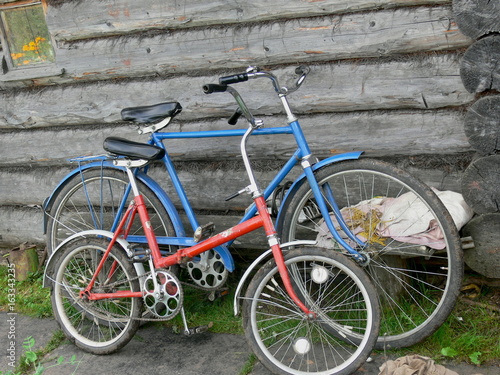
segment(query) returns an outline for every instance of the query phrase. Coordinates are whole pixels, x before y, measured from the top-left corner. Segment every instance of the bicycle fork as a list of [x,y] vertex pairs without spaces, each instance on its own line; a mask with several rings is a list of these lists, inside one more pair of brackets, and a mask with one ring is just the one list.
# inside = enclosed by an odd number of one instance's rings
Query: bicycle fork
[[285,289],[290,297],[299,308],[311,319],[316,317],[316,314],[309,309],[298,297],[293,288],[288,270],[286,267],[283,254],[274,225],[268,212],[267,205],[262,193],[258,187],[256,182],[246,149],[247,140],[255,128],[261,126],[250,124],[249,128],[242,138],[240,146],[245,168],[250,181],[248,189],[252,196],[256,205],[259,216],[260,217],[274,258],[281,278],[284,284]]

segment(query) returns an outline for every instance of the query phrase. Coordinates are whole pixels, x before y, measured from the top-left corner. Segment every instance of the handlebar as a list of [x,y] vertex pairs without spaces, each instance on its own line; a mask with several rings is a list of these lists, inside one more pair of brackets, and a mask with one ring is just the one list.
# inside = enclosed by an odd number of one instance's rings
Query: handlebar
[[206,84],[202,87],[205,94],[210,94],[216,92],[223,92],[227,91],[227,85],[208,84]]
[[254,79],[262,77],[269,78],[272,82],[276,92],[281,95],[287,95],[299,89],[306,77],[310,73],[310,68],[302,65],[295,69],[295,73],[300,76],[293,87],[281,87],[276,76],[271,73],[262,71],[257,67],[249,67],[245,73],[240,73],[233,75],[223,77],[219,78],[219,85],[228,85],[236,83],[248,81],[250,79]]
[[243,82],[253,79],[264,77],[271,80],[276,92],[281,99],[289,118],[294,117],[291,111],[286,98],[287,95],[299,89],[306,77],[310,73],[310,68],[306,66],[300,66],[295,69],[295,73],[300,76],[291,88],[285,86],[281,87],[277,78],[274,74],[262,71],[257,67],[249,67],[246,72],[222,77],[219,78],[219,84],[204,84],[203,91],[207,94],[211,94],[215,92],[229,92],[235,99],[239,107],[227,122],[231,125],[235,125],[239,117],[243,115],[253,127],[261,126],[261,121],[255,119],[239,94],[234,88],[228,85],[236,83]]
[[248,72],[244,72],[246,73],[242,73],[234,75],[219,78],[219,84],[224,85],[225,85],[247,81],[248,81],[249,77]]

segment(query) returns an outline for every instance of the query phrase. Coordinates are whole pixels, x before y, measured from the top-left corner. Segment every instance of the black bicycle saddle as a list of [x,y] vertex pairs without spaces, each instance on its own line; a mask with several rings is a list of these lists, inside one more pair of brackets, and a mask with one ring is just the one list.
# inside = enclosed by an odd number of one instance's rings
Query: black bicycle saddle
[[167,102],[148,106],[132,107],[126,108],[121,111],[121,116],[124,121],[133,121],[137,123],[141,123],[145,124],[160,121],[168,117],[174,117],[182,111],[182,106],[177,102]]

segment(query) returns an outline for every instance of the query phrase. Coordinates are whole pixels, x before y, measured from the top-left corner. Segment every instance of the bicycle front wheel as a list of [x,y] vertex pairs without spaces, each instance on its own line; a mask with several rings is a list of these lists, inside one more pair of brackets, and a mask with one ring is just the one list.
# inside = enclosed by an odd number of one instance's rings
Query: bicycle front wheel
[[245,298],[243,309],[243,323],[246,336],[251,347],[263,364],[275,374],[314,374],[345,375],[350,374],[365,362],[372,350],[378,335],[380,314],[375,288],[364,271],[351,260],[340,254],[316,248],[303,248],[290,251],[285,257],[285,264],[298,297],[316,314],[315,318],[307,317],[290,298],[285,289],[275,262],[271,261],[259,270],[250,283]]
[[[55,278],[51,298],[54,313],[55,317],[68,339],[84,350],[94,354],[109,354],[117,351],[127,344],[134,335],[139,327],[142,304],[142,298],[113,298],[91,301],[80,296],[80,292],[85,289],[94,274],[108,244],[107,240],[96,238],[79,238],[65,244],[55,269]],[[92,290],[101,293],[113,293],[119,291],[131,291],[136,292],[140,290],[139,284],[132,264],[120,248],[115,246],[106,260]]]
[[[460,289],[463,272],[463,258],[458,232],[448,211],[433,191],[427,186],[407,173],[387,163],[368,159],[362,159],[328,165],[314,172],[331,213],[335,203],[350,231],[356,235],[363,245],[349,238],[334,219],[339,234],[354,248],[369,255],[370,259],[366,268],[378,291],[382,313],[381,329],[377,347],[407,347],[421,341],[433,333],[446,319],[452,311]],[[308,183],[304,181],[292,197],[285,202],[281,219],[277,226],[283,242],[295,240],[317,240],[317,245],[339,251],[344,251],[327,229]]]
[[[62,241],[75,233],[91,229],[111,230],[116,217],[121,217],[133,196],[129,187],[130,183],[125,172],[119,169],[95,167],[87,169],[73,176],[63,188],[56,198],[50,210],[47,225],[47,247],[50,255]],[[174,236],[173,224],[168,214],[158,198],[146,185],[138,181],[138,187],[145,200],[153,227],[156,236]],[[140,221],[136,216],[130,235],[145,235]],[[119,208],[124,201],[125,207]]]

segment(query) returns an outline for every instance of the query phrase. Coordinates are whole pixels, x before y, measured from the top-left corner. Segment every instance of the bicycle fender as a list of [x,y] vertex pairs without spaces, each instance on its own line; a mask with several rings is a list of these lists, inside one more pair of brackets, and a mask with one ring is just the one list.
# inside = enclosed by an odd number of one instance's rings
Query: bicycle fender
[[234,260],[229,250],[226,245],[220,245],[222,246],[215,247],[213,250],[217,252],[221,257],[223,263],[225,267],[229,272],[234,272],[235,268]]
[[[344,153],[332,156],[321,161],[311,166],[313,171],[315,171],[326,165],[348,160],[354,160],[358,159],[364,151],[358,151],[352,152]],[[303,180],[306,178],[305,173],[302,173],[292,184],[286,193],[280,205],[276,221],[278,227],[281,226],[281,219],[282,209],[289,198],[293,197],[296,191],[301,185]]]
[[[66,184],[68,180],[81,171],[94,167],[108,167],[120,169],[124,168],[119,168],[115,166],[109,161],[101,161],[99,162],[94,162],[83,165],[71,171],[65,176],[63,178],[52,192],[50,196],[44,200],[42,207],[44,211],[44,213],[49,210],[52,206],[53,202],[55,198]],[[45,232],[45,223],[44,221],[44,234]]]
[[[43,287],[50,287],[54,279],[54,266],[61,252],[62,247],[67,243],[74,239],[79,237],[94,236],[103,237],[111,239],[113,238],[114,234],[113,232],[101,230],[89,230],[85,231],[79,232],[67,238],[60,244],[57,247],[50,256],[45,267],[43,283]],[[122,238],[116,239],[116,243],[121,246],[130,258],[132,256],[132,252],[130,250],[130,244],[126,240]]]
[[[185,230],[177,210],[168,196],[162,188],[151,177],[140,171],[139,171],[135,177],[151,189],[164,206],[171,219],[177,237],[185,237]],[[51,209],[53,202],[62,189],[72,177],[87,169],[95,167],[106,167],[125,170],[125,168],[115,166],[109,161],[100,161],[98,162],[92,162],[81,166],[68,173],[59,183],[48,198],[44,202],[42,206],[44,214],[43,225],[43,233],[46,234],[48,216],[47,213]]]
[[[256,259],[252,263],[247,269],[240,280],[236,289],[234,300],[234,314],[235,316],[239,314],[239,305],[238,300],[245,284],[247,279],[257,266],[263,262],[268,260],[265,259],[272,255],[272,249],[269,249],[263,253]],[[279,246],[284,250],[288,247],[292,246],[303,245],[308,246],[314,245],[317,243],[314,241],[295,241],[284,243]]]

